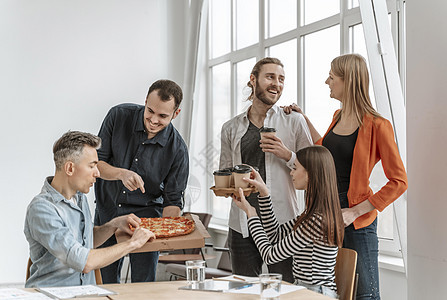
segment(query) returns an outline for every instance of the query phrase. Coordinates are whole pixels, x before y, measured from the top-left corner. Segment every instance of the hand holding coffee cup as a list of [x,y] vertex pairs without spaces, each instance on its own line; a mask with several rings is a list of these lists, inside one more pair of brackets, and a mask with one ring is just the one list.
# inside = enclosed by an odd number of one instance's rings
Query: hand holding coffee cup
[[241,164],[243,165],[238,165],[234,166],[233,171],[234,180],[235,186],[236,189],[240,188],[244,189],[249,187],[249,183],[248,182],[243,180],[243,178],[245,178],[250,179],[250,175],[252,171],[252,169],[250,166]]
[[263,127],[259,130],[261,138],[261,139],[273,136],[277,135],[276,134],[276,129],[274,128],[267,127]]
[[[274,128],[269,128],[274,130],[275,130],[275,131],[265,132],[261,132],[261,135],[260,146],[263,152],[266,152],[271,153],[280,158],[286,161],[290,160],[292,156],[292,152],[285,146],[281,139],[277,136],[276,135],[276,131]],[[266,128],[261,128],[261,130],[264,130],[268,128]]]
[[268,189],[266,185],[258,171],[255,169],[253,167],[249,178],[246,178],[242,179],[243,181],[248,183],[248,184],[253,186],[256,187],[257,191],[258,191],[260,196],[263,197],[267,196],[270,194]]
[[276,133],[276,129],[274,128],[267,127],[263,127],[259,130],[261,139],[260,142],[261,149],[263,146],[263,144],[270,144],[274,142],[275,141]]

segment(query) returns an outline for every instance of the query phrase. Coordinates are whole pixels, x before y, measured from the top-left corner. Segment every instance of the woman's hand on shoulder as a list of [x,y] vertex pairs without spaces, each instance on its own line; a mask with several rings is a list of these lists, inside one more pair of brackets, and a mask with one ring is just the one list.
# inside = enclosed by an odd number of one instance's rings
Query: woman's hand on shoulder
[[301,114],[303,114],[302,110],[297,104],[293,103],[291,105],[285,106],[281,106],[286,114],[289,114],[293,112],[293,111],[297,112]]

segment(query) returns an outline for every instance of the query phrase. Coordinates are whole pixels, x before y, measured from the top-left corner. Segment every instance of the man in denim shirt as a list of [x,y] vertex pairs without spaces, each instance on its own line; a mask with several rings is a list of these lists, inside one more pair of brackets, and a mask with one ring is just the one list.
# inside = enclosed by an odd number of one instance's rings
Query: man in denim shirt
[[[85,194],[100,175],[97,165],[98,159],[96,149],[101,145],[101,138],[90,134],[74,131],[68,131],[54,145],[53,149],[56,171],[54,176],[46,178],[41,193],[32,200],[27,209],[24,232],[30,247],[30,257],[33,264],[30,269],[30,276],[26,283],[26,287],[66,286],[95,284],[95,276],[93,270],[108,265],[132,251],[141,247],[149,240],[155,237],[152,232],[142,228],[137,228],[134,233],[129,229],[129,225],[137,227],[142,221],[134,215],[129,215],[116,218],[101,226],[93,226],[91,215]],[[118,228],[123,230],[133,236],[130,240],[108,248],[94,249],[113,235]]]
[[[180,112],[179,106],[182,100],[182,90],[175,82],[168,80],[158,80],[151,85],[144,105],[130,104],[121,104],[111,108],[104,120],[99,133],[102,140],[102,146],[98,151],[99,160],[98,167],[101,173],[101,177],[95,185],[96,201],[95,225],[102,225],[115,217],[134,212],[139,217],[162,217],[179,216],[183,207],[183,193],[186,188],[189,170],[188,150],[185,143],[180,135],[171,122]],[[132,282],[141,282],[154,281],[158,259],[158,252],[130,254],[131,274]],[[120,283],[121,260],[101,270],[102,278],[104,283]],[[113,235],[103,246],[116,245],[116,240]]]

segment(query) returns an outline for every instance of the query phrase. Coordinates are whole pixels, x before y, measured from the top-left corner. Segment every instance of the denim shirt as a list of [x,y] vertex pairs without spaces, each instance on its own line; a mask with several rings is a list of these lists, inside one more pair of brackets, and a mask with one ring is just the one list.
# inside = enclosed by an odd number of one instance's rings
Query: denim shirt
[[25,285],[27,287],[71,286],[95,284],[95,276],[93,271],[83,275],[82,271],[85,267],[90,249],[93,248],[93,225],[90,211],[86,196],[78,191],[75,197],[77,205],[63,196],[51,186],[52,177],[48,177],[45,182],[40,194],[34,197],[27,209],[24,232],[30,248],[30,258],[33,263],[30,270],[30,276]]
[[99,226],[117,216],[133,212],[140,217],[154,217],[154,215],[147,215],[148,210],[159,210],[161,218],[161,209],[168,206],[178,206],[181,210],[183,206],[183,194],[187,184],[189,169],[188,151],[185,143],[181,136],[171,123],[149,140],[144,125],[144,112],[145,106],[134,104],[120,104],[110,109],[102,124],[98,135],[102,140],[102,145],[98,152],[98,159],[116,167],[131,170],[140,175],[144,182],[145,194],[139,189],[132,191],[127,189],[120,180],[103,180],[98,178],[95,185],[96,203],[97,204],[95,221]]

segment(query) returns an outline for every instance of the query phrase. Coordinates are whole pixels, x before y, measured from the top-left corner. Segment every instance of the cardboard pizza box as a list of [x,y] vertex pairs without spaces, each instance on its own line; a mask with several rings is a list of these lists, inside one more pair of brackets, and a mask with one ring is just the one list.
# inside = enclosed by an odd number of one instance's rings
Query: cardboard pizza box
[[[195,230],[191,233],[187,235],[169,238],[159,238],[153,241],[147,243],[142,247],[132,252],[133,253],[145,252],[158,251],[169,251],[178,249],[182,249],[201,248],[205,246],[205,238],[211,237],[197,215],[192,215],[185,216],[186,218],[194,220],[195,224]],[[117,230],[115,234],[118,243],[124,242],[132,238],[128,234],[121,230]]]

